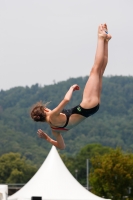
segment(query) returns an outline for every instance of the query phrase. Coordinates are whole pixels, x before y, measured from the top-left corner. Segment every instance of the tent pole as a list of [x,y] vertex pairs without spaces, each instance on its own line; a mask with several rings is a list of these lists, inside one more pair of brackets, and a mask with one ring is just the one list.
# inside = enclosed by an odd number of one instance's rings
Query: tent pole
[[86,168],[86,185],[88,191],[89,189],[89,159],[87,159],[86,162],[87,167]]

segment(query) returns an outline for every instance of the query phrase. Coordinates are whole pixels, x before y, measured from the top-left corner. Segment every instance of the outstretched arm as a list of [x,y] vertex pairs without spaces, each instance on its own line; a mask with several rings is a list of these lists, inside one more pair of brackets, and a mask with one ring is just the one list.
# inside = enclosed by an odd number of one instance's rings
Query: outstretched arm
[[45,139],[45,140],[53,145],[58,148],[62,150],[65,149],[65,145],[62,135],[60,133],[53,131],[52,132],[56,139],[57,140],[54,140],[50,137],[44,132],[40,129],[37,131],[38,136],[41,138]]
[[70,100],[72,96],[73,91],[78,90],[80,89],[78,85],[76,84],[74,84],[74,85],[70,87],[70,88],[66,94],[64,98],[56,108],[52,110],[50,118],[51,117],[53,116],[54,117],[59,115],[65,106]]

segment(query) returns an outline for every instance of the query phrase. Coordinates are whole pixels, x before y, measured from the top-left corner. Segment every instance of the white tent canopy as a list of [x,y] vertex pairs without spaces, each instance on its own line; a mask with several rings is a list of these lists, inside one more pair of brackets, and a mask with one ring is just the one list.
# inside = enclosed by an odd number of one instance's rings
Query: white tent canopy
[[31,197],[36,196],[40,196],[44,200],[96,200],[100,200],[104,199],[93,194],[87,190],[81,185],[79,183],[71,174],[66,167],[62,161],[55,147],[53,146],[47,157],[44,162],[40,168],[37,172],[26,185],[17,192],[14,194],[8,197],[8,200],[27,199],[31,199]]

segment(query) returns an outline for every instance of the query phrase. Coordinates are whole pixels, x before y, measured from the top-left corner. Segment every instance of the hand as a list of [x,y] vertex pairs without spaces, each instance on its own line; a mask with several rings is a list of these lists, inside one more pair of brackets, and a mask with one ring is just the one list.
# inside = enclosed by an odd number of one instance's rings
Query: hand
[[37,133],[40,138],[44,138],[42,139],[48,140],[49,136],[44,132],[40,129],[37,131]]
[[81,89],[80,88],[77,84],[73,84],[75,85],[71,86],[73,89],[73,91]]

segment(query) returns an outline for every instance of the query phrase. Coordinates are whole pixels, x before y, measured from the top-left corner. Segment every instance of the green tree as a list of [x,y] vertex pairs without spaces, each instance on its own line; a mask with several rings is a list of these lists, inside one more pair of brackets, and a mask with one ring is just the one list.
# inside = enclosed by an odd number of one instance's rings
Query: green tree
[[[18,152],[33,162],[39,167],[44,160],[51,147],[51,145],[45,141],[38,138],[36,133],[39,128],[45,131],[51,136],[51,131],[49,127],[46,123],[36,123],[31,120],[30,115],[30,109],[32,105],[41,100],[45,103],[51,101],[48,108],[52,109],[57,106],[62,99],[69,87],[73,84],[77,83],[81,89],[73,94],[72,98],[66,108],[70,108],[76,106],[81,102],[83,89],[88,77],[79,77],[77,78],[71,78],[66,81],[62,81],[58,83],[41,87],[37,84],[33,85],[30,87],[15,87],[5,91],[1,90],[0,95],[0,155],[11,152]],[[120,147],[125,151],[129,150],[133,152],[133,125],[132,121],[133,117],[133,76],[111,76],[109,77],[103,77],[103,85],[101,97],[101,102],[99,111],[94,115],[88,118],[78,125],[66,133],[62,133],[66,143],[66,148],[63,152],[67,155],[71,156],[71,155],[75,156],[83,146],[94,143],[98,143],[104,146],[109,146],[113,148]]]
[[[72,157],[64,155],[61,156],[63,160],[63,161],[69,170],[73,175],[82,185],[86,186],[86,162],[88,158],[89,160],[93,157],[98,154],[102,154],[101,155],[105,154],[105,153],[110,151],[110,147],[106,147],[101,145],[102,144],[89,144],[85,146],[79,151],[79,153]],[[91,167],[91,162],[89,165],[90,169]]]
[[[75,163],[75,168],[79,169],[78,170],[78,179],[82,185],[86,186],[86,163],[87,159],[92,160],[90,159],[94,157],[94,156],[98,154],[102,155],[106,153],[104,152],[109,152],[110,148],[111,147],[107,147],[100,145],[102,144],[89,144],[85,146],[84,146],[77,155],[75,159],[76,160]],[[89,160],[89,168],[91,168],[91,163]]]
[[91,159],[91,161],[93,168],[91,171],[90,176],[90,181],[92,188],[92,192],[96,194],[96,195],[103,196],[106,198],[121,200],[124,196],[128,196],[130,198],[128,199],[133,199],[133,154],[129,153],[124,153],[118,148],[116,149],[111,149],[109,153],[102,155],[97,155]]
[[33,165],[29,164],[27,160],[18,153],[7,153],[9,154],[5,154],[0,157],[0,183],[25,183],[34,175],[37,170]]

